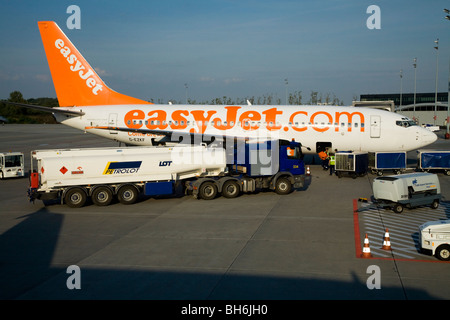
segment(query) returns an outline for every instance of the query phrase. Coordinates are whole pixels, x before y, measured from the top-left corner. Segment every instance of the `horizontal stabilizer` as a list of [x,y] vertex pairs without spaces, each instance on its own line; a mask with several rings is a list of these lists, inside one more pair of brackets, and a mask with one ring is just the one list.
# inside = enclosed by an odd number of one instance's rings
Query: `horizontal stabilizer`
[[64,115],[75,116],[83,116],[85,113],[81,111],[69,110],[58,107],[53,108],[44,106],[34,105],[20,103],[5,101],[1,101],[1,102],[18,106],[37,110],[45,112],[55,113],[66,114]]

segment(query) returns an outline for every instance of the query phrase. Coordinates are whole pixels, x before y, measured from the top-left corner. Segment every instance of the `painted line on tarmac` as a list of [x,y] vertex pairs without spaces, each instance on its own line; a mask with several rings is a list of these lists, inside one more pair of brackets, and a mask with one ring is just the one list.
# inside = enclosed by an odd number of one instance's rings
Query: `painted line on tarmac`
[[[392,254],[402,256],[408,257],[407,255],[399,253],[394,249],[392,249],[392,253],[389,251],[380,249],[384,253],[379,253],[377,249],[373,250],[371,247],[371,252],[375,252],[380,255],[384,255],[380,257],[372,255],[370,258],[362,257],[362,249],[360,231],[359,217],[358,206],[358,200],[353,198],[353,216],[354,228],[355,248],[355,252],[356,258],[365,259],[379,260],[398,261],[421,262],[436,263],[445,263],[449,264],[449,261],[433,260],[426,260],[411,258],[401,258],[393,257]],[[403,249],[403,251],[408,251],[407,249]],[[385,255],[390,255],[390,257],[386,257]]]

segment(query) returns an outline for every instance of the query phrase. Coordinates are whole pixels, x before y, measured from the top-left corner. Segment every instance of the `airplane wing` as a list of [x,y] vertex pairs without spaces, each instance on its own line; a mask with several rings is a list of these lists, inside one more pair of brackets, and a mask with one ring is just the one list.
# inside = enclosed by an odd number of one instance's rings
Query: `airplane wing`
[[189,137],[192,139],[198,138],[202,141],[208,141],[212,142],[217,141],[222,141],[229,138],[240,140],[249,140],[244,137],[226,136],[222,136],[218,135],[186,132],[176,131],[169,131],[149,129],[141,129],[125,128],[110,126],[86,126],[84,130],[97,129],[115,131],[132,132],[146,134],[152,134],[157,135],[164,136],[172,141],[172,137],[173,138],[179,141],[177,142],[182,142],[182,138]]
[[34,105],[19,103],[7,101],[2,101],[0,102],[28,108],[37,110],[45,112],[55,113],[59,113],[71,116],[83,116],[85,113],[81,111],[76,111],[72,110],[64,109],[60,107],[55,107],[55,108],[36,105]]
[[[244,141],[255,142],[259,143],[273,139],[269,139],[271,138],[263,139],[257,138],[257,139],[241,136],[242,137],[234,136],[230,136],[224,135],[224,136],[208,134],[186,132],[168,131],[159,130],[141,129],[124,128],[109,126],[87,126],[84,130],[95,129],[108,130],[128,132],[133,132],[145,134],[152,134],[164,136],[166,137],[163,139],[171,139],[169,141],[173,143],[187,143],[183,139],[190,136],[191,142],[196,141],[196,137],[201,141],[209,143],[225,143],[226,139],[230,139],[236,142],[239,141]],[[301,146],[310,151],[311,151],[311,148],[305,146]],[[289,141],[285,140],[279,140],[285,143],[289,143]],[[172,137],[179,140],[177,141],[173,141]]]

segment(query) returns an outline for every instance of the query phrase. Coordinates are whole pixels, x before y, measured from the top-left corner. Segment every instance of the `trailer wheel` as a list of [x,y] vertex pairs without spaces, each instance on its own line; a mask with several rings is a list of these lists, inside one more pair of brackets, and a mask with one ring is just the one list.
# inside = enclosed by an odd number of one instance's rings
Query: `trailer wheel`
[[439,206],[439,200],[436,199],[432,202],[431,207],[433,209],[437,209]]
[[403,206],[400,204],[395,204],[393,208],[393,210],[394,212],[399,214],[403,212]]
[[292,185],[288,179],[284,178],[279,178],[276,183],[275,190],[277,194],[284,195],[289,194],[292,190]]
[[237,182],[233,180],[229,180],[224,183],[222,190],[222,195],[227,198],[234,198],[238,196],[240,192],[240,188]]
[[84,190],[80,188],[76,187],[71,189],[66,193],[64,197],[64,201],[69,207],[74,208],[79,208],[83,206],[86,202],[87,196]]
[[446,261],[450,261],[450,246],[445,244],[438,247],[435,252],[435,256],[440,260]]
[[213,182],[207,181],[208,182],[204,182],[200,187],[199,192],[200,197],[205,200],[211,200],[215,198],[217,194],[217,188],[215,184]]
[[112,200],[113,196],[112,192],[109,187],[104,186],[100,186],[102,187],[97,187],[93,192],[91,196],[93,203],[99,206],[106,206],[110,204]]
[[119,202],[126,205],[135,203],[138,197],[138,191],[135,186],[131,185],[124,185],[118,190],[117,195]]

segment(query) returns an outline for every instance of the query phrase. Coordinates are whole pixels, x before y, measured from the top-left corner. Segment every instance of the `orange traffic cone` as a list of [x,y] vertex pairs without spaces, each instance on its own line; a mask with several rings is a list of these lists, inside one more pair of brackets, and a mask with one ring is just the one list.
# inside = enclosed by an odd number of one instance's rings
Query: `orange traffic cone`
[[364,258],[368,258],[372,257],[371,252],[370,254],[370,249],[368,236],[366,233],[365,236],[364,245],[361,257]]
[[390,241],[389,232],[387,228],[386,229],[384,237],[383,245],[381,249],[386,250],[391,250],[391,246]]

